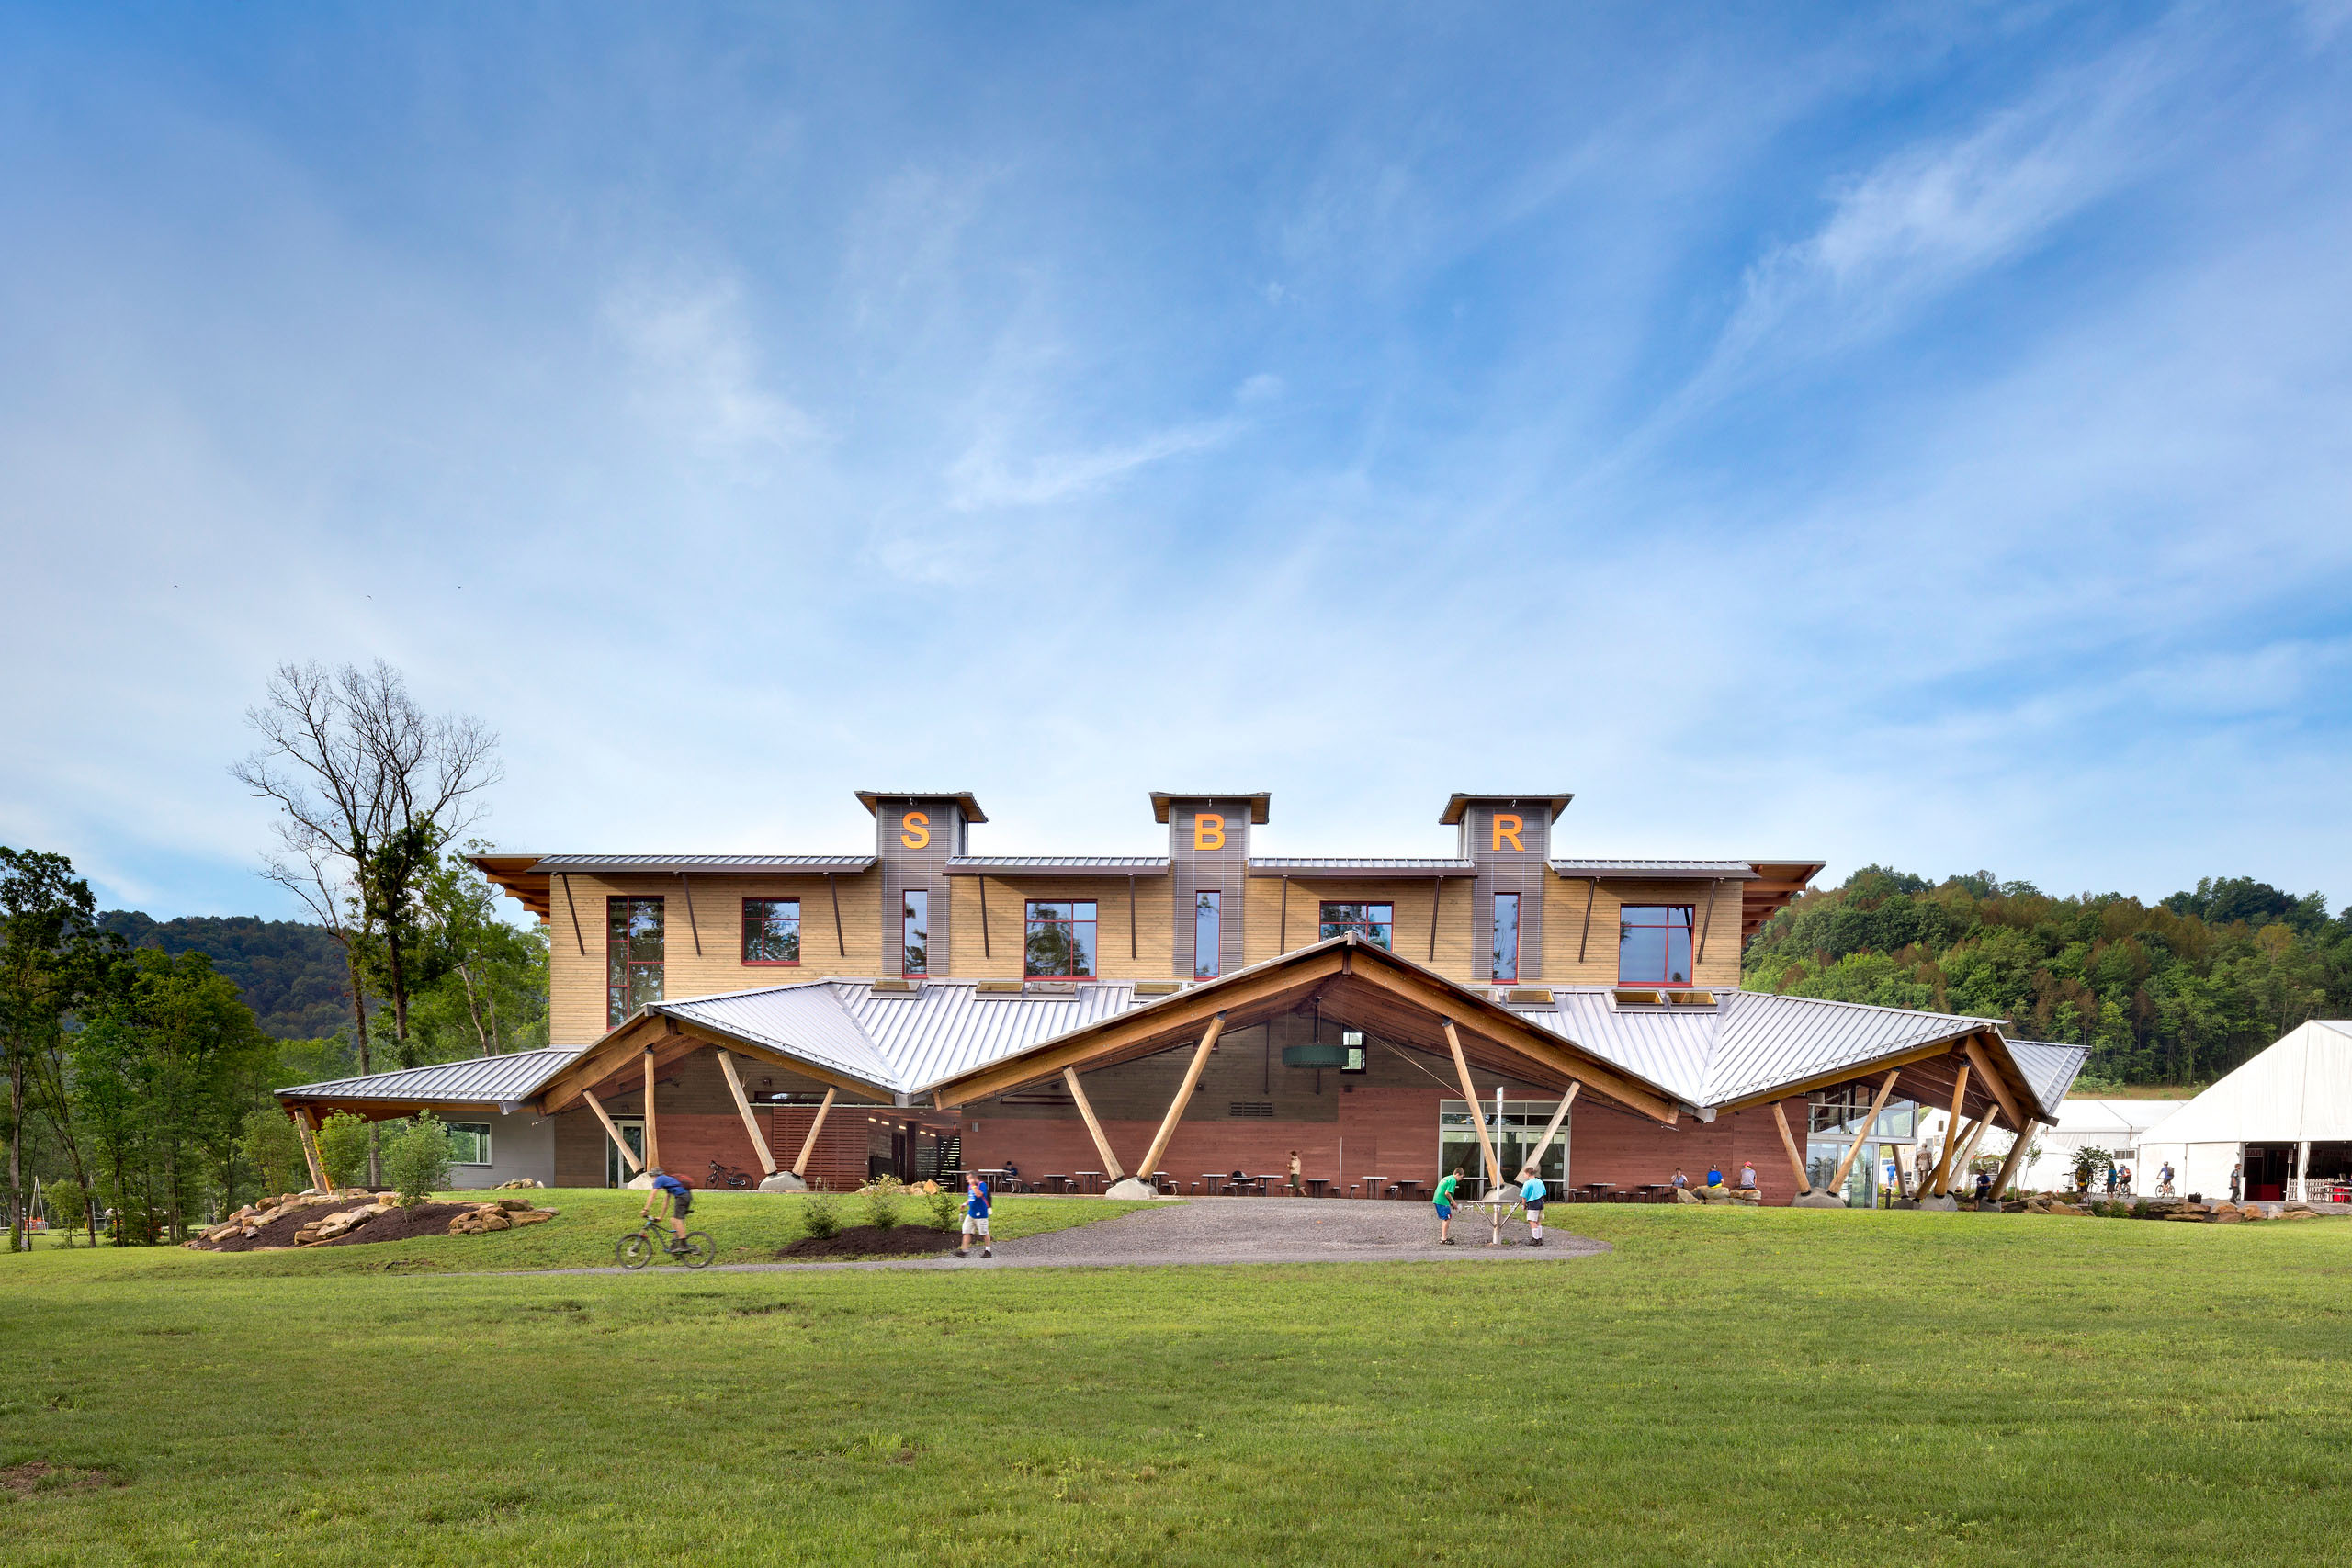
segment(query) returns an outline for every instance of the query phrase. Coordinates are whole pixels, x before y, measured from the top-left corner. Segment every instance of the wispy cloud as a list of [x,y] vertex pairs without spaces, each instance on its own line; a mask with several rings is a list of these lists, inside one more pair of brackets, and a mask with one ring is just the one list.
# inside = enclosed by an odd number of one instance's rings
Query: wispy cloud
[[707,451],[740,454],[800,446],[821,438],[820,425],[794,402],[767,387],[749,326],[740,285],[731,281],[687,287],[639,283],[615,290],[605,301],[605,321],[632,355],[638,373],[636,401],[647,417]]

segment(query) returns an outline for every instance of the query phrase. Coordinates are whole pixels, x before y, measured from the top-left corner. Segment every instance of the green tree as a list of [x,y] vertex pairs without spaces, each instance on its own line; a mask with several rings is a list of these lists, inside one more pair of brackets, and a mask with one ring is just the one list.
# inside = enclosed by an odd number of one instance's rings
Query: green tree
[[265,1192],[282,1193],[298,1190],[298,1184],[308,1185],[307,1166],[299,1132],[288,1114],[275,1105],[252,1109],[244,1116],[237,1144],[238,1153],[259,1173]]
[[28,1100],[48,1116],[67,1155],[77,1184],[87,1186],[88,1175],[70,1112],[66,1067],[69,1017],[100,994],[120,943],[95,930],[95,904],[86,882],[74,876],[71,862],[62,855],[0,847],[0,1050],[6,1051],[9,1086],[9,1235],[12,1252],[25,1244],[25,1189],[23,1161]]
[[244,1113],[259,1095],[275,1060],[275,1049],[232,983],[199,952],[174,955],[148,949],[132,954],[128,1016],[145,1065],[147,1136],[152,1173],[159,1180],[173,1237],[185,1236],[188,1213],[211,1188],[226,1204],[233,1196],[235,1145]]
[[376,1144],[374,1125],[347,1111],[337,1111],[327,1117],[313,1136],[327,1171],[328,1186],[337,1190],[355,1185],[369,1161],[371,1147]]

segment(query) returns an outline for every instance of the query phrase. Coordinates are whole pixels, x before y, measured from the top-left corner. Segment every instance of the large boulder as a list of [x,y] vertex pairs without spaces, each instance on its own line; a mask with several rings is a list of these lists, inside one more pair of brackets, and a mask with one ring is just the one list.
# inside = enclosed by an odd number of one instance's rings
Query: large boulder
[[1696,1193],[1685,1188],[1673,1189],[1676,1201],[1680,1204],[1700,1204],[1704,1201]]

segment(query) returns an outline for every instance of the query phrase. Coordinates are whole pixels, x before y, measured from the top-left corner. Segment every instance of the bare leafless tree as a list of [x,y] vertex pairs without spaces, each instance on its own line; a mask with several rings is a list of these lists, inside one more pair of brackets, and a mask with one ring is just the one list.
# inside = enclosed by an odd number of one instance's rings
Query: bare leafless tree
[[442,842],[464,831],[482,815],[481,794],[503,776],[495,758],[497,737],[470,716],[427,716],[413,703],[400,672],[379,660],[370,669],[287,663],[274,671],[265,700],[245,716],[264,745],[232,769],[253,794],[277,806],[276,851],[265,855],[265,876],[293,893],[345,949],[362,1075],[373,1071],[362,969],[371,943],[381,941],[396,1042],[406,1047],[408,1008],[405,948],[415,920],[419,885]]

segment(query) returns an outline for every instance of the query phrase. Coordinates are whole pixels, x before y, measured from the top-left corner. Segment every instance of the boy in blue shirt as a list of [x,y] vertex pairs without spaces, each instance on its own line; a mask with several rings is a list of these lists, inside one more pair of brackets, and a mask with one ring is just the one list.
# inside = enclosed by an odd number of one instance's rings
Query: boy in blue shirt
[[985,1181],[976,1174],[967,1174],[967,1194],[962,1228],[963,1245],[956,1249],[956,1257],[967,1257],[975,1234],[979,1239],[983,1258],[993,1257],[989,1243],[989,1196]]
[[667,1249],[673,1254],[683,1248],[685,1234],[683,1221],[691,1208],[692,1189],[686,1182],[655,1166],[650,1168],[651,1181],[643,1209],[643,1216],[649,1219],[653,1217],[656,1203],[666,1196],[670,1201],[669,1226],[673,1238]]
[[1530,1246],[1539,1247],[1543,1246],[1543,1223],[1547,1193],[1546,1186],[1532,1165],[1520,1171],[1521,1199],[1525,1211],[1530,1232]]

